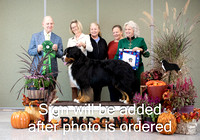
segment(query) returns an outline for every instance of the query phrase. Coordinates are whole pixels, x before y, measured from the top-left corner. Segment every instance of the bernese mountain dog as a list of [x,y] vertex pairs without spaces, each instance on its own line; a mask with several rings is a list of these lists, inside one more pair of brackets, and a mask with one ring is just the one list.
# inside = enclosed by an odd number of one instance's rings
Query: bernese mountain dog
[[92,88],[95,87],[102,87],[110,85],[112,85],[118,89],[122,94],[122,101],[125,103],[129,103],[132,98],[136,88],[135,88],[137,83],[136,80],[135,72],[132,68],[128,63],[121,60],[98,60],[90,59],[83,54],[83,53],[78,47],[74,46],[75,47],[70,47],[66,49],[65,49],[63,58],[62,58],[64,62],[68,65],[68,69],[69,77],[80,90],[78,99],[73,100],[78,103],[89,102],[93,101],[93,92]]
[[180,72],[181,70],[178,65],[174,63],[170,63],[165,60],[163,60],[161,61],[162,65],[162,69],[163,67],[164,71],[166,71],[166,72],[175,70],[178,74],[179,70]]

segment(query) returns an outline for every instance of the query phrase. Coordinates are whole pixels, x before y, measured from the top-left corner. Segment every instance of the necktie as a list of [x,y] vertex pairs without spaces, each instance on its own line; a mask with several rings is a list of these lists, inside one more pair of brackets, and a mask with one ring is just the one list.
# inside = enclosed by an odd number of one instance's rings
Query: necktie
[[50,34],[46,34],[46,40],[50,40]]

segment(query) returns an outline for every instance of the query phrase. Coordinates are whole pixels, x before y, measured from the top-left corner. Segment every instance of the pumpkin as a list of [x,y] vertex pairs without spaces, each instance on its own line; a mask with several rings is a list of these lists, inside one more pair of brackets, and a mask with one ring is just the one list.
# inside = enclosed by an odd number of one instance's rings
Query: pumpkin
[[17,111],[19,112],[14,112],[11,117],[11,124],[13,128],[21,129],[26,128],[30,127],[29,126],[30,121],[30,117],[28,113],[25,111]]
[[26,106],[25,109],[25,111],[29,113],[30,117],[31,122],[32,121],[36,121],[35,122],[39,120],[41,117],[40,112],[39,114],[40,108],[38,107],[30,106]]
[[163,81],[157,80],[151,80],[147,82],[146,81],[146,86],[165,86],[167,84]]
[[[175,117],[171,112],[171,111],[168,110],[168,112],[165,112],[159,115],[157,122],[158,123],[162,124],[163,126],[163,128],[161,132],[159,133],[163,134],[170,135],[175,133],[177,126],[176,118]],[[167,132],[166,132],[164,128],[165,124],[170,123],[171,120],[171,131]],[[169,130],[169,125],[166,125],[166,130]]]
[[161,100],[162,100],[162,96],[165,91],[167,88],[167,86],[165,82],[158,80],[151,80],[147,82],[146,83],[147,89],[149,96],[153,98],[157,98],[157,97]]

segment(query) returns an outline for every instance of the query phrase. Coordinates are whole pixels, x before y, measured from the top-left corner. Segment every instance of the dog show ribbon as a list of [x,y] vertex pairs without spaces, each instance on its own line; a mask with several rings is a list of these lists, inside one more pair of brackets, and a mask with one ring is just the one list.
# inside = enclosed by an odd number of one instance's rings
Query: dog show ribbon
[[44,75],[48,73],[51,73],[52,72],[51,63],[51,58],[55,58],[56,55],[54,50],[52,49],[53,45],[53,43],[51,41],[47,40],[42,43],[43,47],[43,57],[49,57],[45,60],[44,60],[43,64],[45,64],[43,67],[43,69],[42,74]]

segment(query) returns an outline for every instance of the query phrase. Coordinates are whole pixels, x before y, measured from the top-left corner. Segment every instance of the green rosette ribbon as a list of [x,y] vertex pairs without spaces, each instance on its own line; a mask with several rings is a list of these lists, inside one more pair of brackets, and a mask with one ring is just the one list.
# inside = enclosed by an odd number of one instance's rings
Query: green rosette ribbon
[[52,72],[51,63],[51,58],[55,58],[56,55],[54,50],[52,49],[53,45],[54,44],[50,41],[47,40],[42,43],[43,47],[43,57],[47,57],[46,61],[45,59],[43,63],[44,64],[45,64],[43,67],[43,69],[42,74],[44,75],[48,73],[51,73]]

